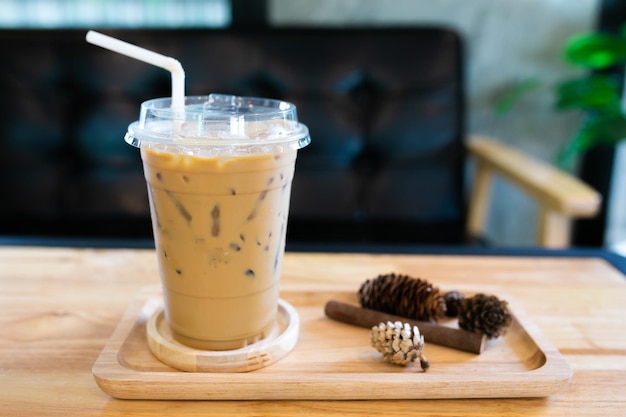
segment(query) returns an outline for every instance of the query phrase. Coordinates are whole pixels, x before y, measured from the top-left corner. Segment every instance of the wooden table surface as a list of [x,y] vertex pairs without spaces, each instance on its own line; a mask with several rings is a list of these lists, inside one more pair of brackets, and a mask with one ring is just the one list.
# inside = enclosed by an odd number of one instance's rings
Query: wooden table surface
[[306,287],[357,288],[366,279],[387,272],[405,273],[425,278],[444,288],[472,284],[490,287],[514,296],[548,340],[561,352],[574,371],[571,381],[561,392],[545,398],[363,401],[155,401],[113,399],[98,388],[91,372],[92,367],[131,302],[143,287],[159,283],[154,252],[149,250],[0,247],[0,416],[217,415],[285,416],[317,414],[349,416],[379,415],[478,416],[626,416],[626,281],[622,273],[600,258],[415,255],[394,255],[287,253],[281,287],[288,289]]

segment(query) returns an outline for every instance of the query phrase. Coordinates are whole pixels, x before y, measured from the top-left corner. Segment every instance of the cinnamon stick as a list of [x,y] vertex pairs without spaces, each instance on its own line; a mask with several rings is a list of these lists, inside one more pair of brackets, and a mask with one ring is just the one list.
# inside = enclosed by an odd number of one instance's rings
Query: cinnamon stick
[[436,324],[414,320],[370,309],[359,307],[333,300],[327,302],[325,309],[325,314],[330,318],[346,323],[366,328],[370,328],[380,323],[389,321],[394,322],[399,321],[407,323],[413,326],[417,326],[424,337],[425,342],[439,345],[477,354],[481,353],[484,347],[486,336],[460,329],[448,327]]

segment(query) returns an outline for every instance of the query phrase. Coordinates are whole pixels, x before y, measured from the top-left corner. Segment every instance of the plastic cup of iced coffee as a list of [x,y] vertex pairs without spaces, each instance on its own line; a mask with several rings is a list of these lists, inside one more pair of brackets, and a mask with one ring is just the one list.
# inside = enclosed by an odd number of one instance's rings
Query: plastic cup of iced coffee
[[189,347],[207,350],[227,350],[241,348],[263,339],[274,324],[277,312],[279,289],[287,226],[291,185],[298,150],[311,142],[307,127],[299,122],[294,104],[277,100],[215,94],[217,95],[185,97],[184,107],[172,106],[171,97],[146,101],[141,106],[140,119],[129,126],[125,141],[140,149],[148,191],[155,243],[163,292],[165,318],[175,340]]

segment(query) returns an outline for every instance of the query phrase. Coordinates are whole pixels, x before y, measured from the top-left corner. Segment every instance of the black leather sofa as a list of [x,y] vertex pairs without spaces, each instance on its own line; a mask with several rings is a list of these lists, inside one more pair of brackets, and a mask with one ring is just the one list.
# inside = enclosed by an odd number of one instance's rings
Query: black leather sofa
[[[459,243],[465,241],[463,49],[459,36],[445,28],[367,29],[133,30],[103,31],[111,35],[179,59],[187,72],[187,95],[222,93],[280,98],[297,104],[300,120],[309,126],[313,143],[299,153],[292,195],[288,241],[430,243]],[[139,154],[122,140],[128,124],[137,119],[141,101],[170,95],[170,80],[168,72],[85,43],[85,30],[0,30],[0,55],[5,59],[0,71],[0,235],[84,237],[151,238],[148,203]]]

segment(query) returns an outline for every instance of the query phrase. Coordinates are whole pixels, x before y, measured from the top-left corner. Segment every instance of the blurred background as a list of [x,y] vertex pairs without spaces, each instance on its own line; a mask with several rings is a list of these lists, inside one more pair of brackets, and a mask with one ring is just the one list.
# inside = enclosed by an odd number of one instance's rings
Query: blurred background
[[[405,26],[436,23],[455,27],[464,37],[467,47],[468,132],[492,136],[541,159],[555,163],[559,153],[580,128],[584,115],[579,112],[555,112],[553,92],[548,88],[540,89],[520,99],[511,111],[501,115],[495,111],[498,101],[519,82],[529,78],[538,78],[548,84],[584,71],[567,64],[562,57],[563,44],[573,35],[594,30],[618,32],[626,14],[624,1],[608,0],[268,0],[0,0],[0,29],[39,28],[223,28],[240,25],[299,26],[373,26]],[[591,155],[579,155],[571,169],[603,194],[604,202],[600,215],[596,219],[580,221],[575,225],[573,243],[582,246],[598,246],[617,247],[626,241],[626,148],[621,144],[603,148]],[[492,203],[487,234],[491,241],[500,246],[528,246],[534,244],[537,208],[527,196],[502,182],[496,180],[494,194],[500,197]]]

